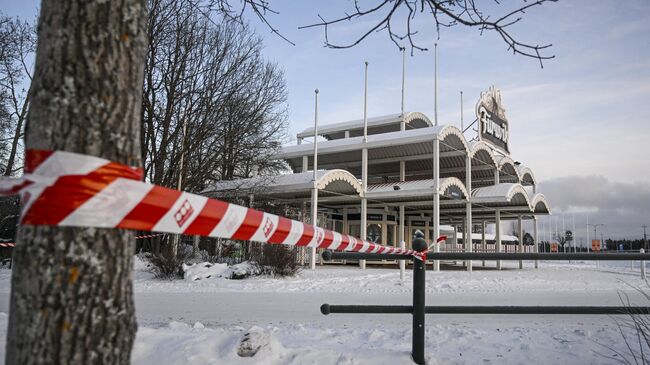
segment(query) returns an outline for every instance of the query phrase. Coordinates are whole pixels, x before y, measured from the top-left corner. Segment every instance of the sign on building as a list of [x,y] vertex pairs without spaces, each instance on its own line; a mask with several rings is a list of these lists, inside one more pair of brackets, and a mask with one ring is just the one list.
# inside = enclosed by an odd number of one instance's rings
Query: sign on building
[[595,239],[593,240],[592,241],[592,251],[600,251],[601,249],[601,241],[596,239]]
[[476,114],[479,125],[479,139],[492,145],[506,154],[510,154],[508,143],[509,137],[509,127],[505,112],[501,102],[501,92],[492,85],[486,92],[482,92],[476,107]]

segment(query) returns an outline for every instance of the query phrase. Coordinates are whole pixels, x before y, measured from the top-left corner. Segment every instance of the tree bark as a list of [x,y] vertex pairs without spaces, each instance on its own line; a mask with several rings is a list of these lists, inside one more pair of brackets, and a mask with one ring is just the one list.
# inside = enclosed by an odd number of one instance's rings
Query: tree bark
[[[26,149],[62,150],[98,156],[129,165],[140,166],[140,113],[146,45],[144,0],[76,0],[64,1],[44,0],[41,7],[35,69],[29,113],[26,122]],[[46,226],[22,226],[19,231],[14,260],[6,359],[6,364],[128,364],[136,329],[132,291],[131,274],[134,245],[133,233],[109,229],[77,228]]]

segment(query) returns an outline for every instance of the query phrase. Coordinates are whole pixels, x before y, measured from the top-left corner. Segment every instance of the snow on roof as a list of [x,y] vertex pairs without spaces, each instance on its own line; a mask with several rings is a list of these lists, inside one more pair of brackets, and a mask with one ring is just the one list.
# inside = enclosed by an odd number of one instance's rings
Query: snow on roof
[[534,213],[541,214],[550,214],[550,206],[546,198],[543,194],[539,193],[536,193],[531,200],[531,207]]
[[[401,146],[409,144],[428,142],[438,139],[443,140],[452,135],[457,137],[466,153],[468,150],[468,145],[461,131],[456,127],[452,125],[441,125],[431,127],[378,134],[369,135],[365,144],[362,136],[318,142],[318,152],[319,156],[324,154],[353,151],[365,148],[371,149],[385,147],[391,147],[397,149]],[[287,159],[313,155],[313,144],[299,144],[301,145],[284,146],[279,154],[274,157]]]
[[[358,119],[356,120],[346,121],[322,125],[318,129],[318,134],[328,138],[330,135],[347,131],[363,129],[364,125],[363,119]],[[417,128],[429,127],[433,125],[427,116],[419,112],[407,112],[404,117],[404,121],[408,127]],[[369,128],[384,126],[389,125],[400,124],[402,120],[402,115],[401,114],[393,114],[369,118],[367,120],[367,124]],[[312,137],[314,133],[314,128],[310,127],[297,134],[298,138]]]
[[219,182],[204,190],[204,192],[219,192],[237,190],[244,190],[263,189],[267,191],[282,192],[302,191],[312,189],[315,184],[318,189],[323,189],[332,183],[337,182],[343,182],[359,194],[362,192],[362,186],[358,179],[348,172],[340,169],[332,170],[316,170],[317,179],[314,183],[312,171],[292,174],[285,174],[273,176],[262,176],[245,179]]
[[521,184],[515,183],[500,183],[500,184],[472,189],[472,201],[476,202],[491,203],[511,203],[516,197],[520,197],[519,202],[524,203],[530,207],[530,202],[529,195]]
[[[390,195],[403,196],[416,194],[426,195],[430,195],[433,193],[434,183],[434,179],[426,179],[422,180],[417,180],[389,183],[373,184],[368,186],[368,197],[373,196],[371,197],[377,198],[383,196]],[[463,199],[468,196],[466,188],[462,181],[455,177],[439,178],[439,189],[441,194],[445,194],[450,187],[455,187],[459,189],[462,195],[463,196],[450,196],[454,198]]]

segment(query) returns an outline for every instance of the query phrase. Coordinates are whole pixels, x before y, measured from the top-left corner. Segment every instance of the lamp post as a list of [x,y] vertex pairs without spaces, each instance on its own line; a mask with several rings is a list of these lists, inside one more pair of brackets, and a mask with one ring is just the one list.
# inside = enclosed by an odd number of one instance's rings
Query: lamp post
[[[604,226],[604,224],[586,224],[590,227],[593,227],[594,231],[594,239],[597,239],[597,228],[600,226]],[[589,242],[587,242],[587,245],[589,245]],[[602,244],[602,239],[601,242]]]

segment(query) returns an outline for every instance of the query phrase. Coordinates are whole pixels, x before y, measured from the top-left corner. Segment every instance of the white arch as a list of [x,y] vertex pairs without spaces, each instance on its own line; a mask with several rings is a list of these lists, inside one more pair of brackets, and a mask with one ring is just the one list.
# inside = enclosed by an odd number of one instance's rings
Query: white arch
[[551,214],[550,207],[550,203],[549,205],[548,201],[544,195],[540,193],[536,193],[531,200],[531,209],[533,213],[538,214]]
[[497,158],[500,177],[501,179],[501,173],[506,165],[510,165],[515,174],[516,181],[519,182],[521,181],[521,176],[518,169],[516,164],[515,163],[513,159],[508,156],[502,156]]
[[500,184],[472,189],[472,196],[474,202],[505,202],[510,203],[517,199],[521,199],[529,208],[531,205],[529,195],[523,186],[518,183],[500,183]]
[[532,169],[526,166],[522,165],[518,166],[518,172],[520,177],[520,181],[523,185],[525,179],[527,174],[532,182],[531,186],[532,185],[536,185],[536,179]]
[[468,154],[470,150],[469,146],[462,132],[456,127],[452,125],[439,125],[435,133],[437,135],[437,139],[444,143],[447,137],[453,136],[457,138],[460,142],[465,153]]
[[497,159],[492,149],[486,142],[482,141],[476,141],[469,144],[470,150],[470,158],[474,158],[477,153],[484,151],[489,155],[490,161],[481,161],[487,164],[493,164],[495,168],[498,168],[498,164]]
[[439,186],[439,193],[444,196],[445,191],[451,187],[456,187],[460,189],[463,195],[463,198],[466,199],[470,196],[469,195],[465,185],[460,179],[453,177],[449,177],[445,178],[441,178]]
[[406,112],[403,118],[405,124],[410,124],[415,120],[420,120],[424,121],[427,125],[427,127],[429,127],[433,126],[433,124],[429,118],[423,113],[419,112]]
[[362,186],[358,179],[348,171],[340,169],[334,169],[332,170],[319,170],[317,173],[318,180],[315,183],[318,190],[323,190],[331,184],[339,182],[347,183],[351,188],[355,190],[357,194],[361,194],[363,190]]

